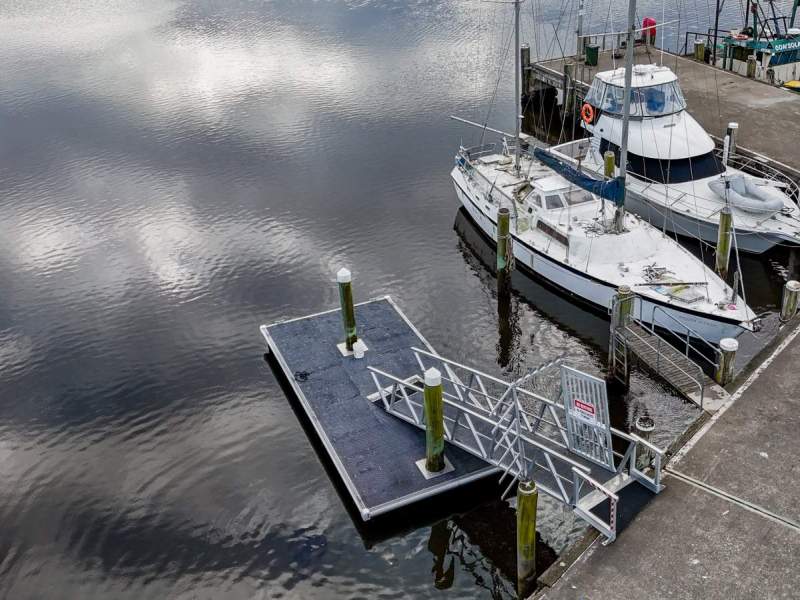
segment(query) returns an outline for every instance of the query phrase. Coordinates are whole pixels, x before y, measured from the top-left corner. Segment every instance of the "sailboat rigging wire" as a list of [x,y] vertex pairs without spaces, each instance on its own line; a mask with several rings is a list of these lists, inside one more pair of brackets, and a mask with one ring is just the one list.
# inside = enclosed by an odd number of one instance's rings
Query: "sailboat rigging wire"
[[486,126],[488,123],[496,98],[502,76],[502,67],[507,57],[513,35],[513,31],[509,38],[507,44],[506,42],[505,52],[498,68],[498,76],[489,106],[484,123],[484,130],[481,135],[479,145],[483,145],[485,137]]

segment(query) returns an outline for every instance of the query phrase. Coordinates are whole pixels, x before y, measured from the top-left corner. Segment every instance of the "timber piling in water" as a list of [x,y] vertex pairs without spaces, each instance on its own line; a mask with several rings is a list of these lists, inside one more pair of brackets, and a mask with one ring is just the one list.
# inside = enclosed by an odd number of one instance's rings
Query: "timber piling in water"
[[725,204],[720,211],[717,243],[715,253],[715,262],[716,270],[722,279],[727,279],[730,257],[731,246],[733,226],[733,219],[731,210],[729,206]]
[[517,583],[519,598],[525,598],[535,587],[536,565],[536,532],[538,493],[536,485],[533,481],[521,481],[518,486],[517,495]]
[[442,381],[441,374],[436,368],[429,368],[424,375],[424,411],[426,423],[426,460],[425,467],[428,472],[437,473],[445,469],[444,442],[444,413],[442,391]]
[[353,346],[357,340],[356,325],[353,302],[352,283],[351,271],[343,267],[337,274],[337,278],[345,339],[344,343],[345,351],[353,352]]

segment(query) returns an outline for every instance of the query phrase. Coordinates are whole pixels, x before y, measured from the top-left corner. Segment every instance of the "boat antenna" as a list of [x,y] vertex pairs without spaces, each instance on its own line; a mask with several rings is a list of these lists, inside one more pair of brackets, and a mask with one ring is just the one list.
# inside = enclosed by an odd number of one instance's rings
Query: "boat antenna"
[[625,84],[623,100],[623,119],[620,158],[619,177],[621,188],[621,195],[622,199],[615,213],[615,229],[618,234],[624,230],[625,200],[626,190],[625,190],[627,163],[631,92],[632,88],[632,79],[636,25],[635,19],[636,15],[636,0],[629,0],[625,64]]
[[520,56],[521,52],[520,41],[520,7],[522,0],[514,0],[515,22],[515,66],[514,70],[515,92],[514,104],[515,108],[515,157],[514,170],[517,177],[520,173],[520,131],[522,115],[520,115],[520,104],[521,100],[520,85],[521,73]]

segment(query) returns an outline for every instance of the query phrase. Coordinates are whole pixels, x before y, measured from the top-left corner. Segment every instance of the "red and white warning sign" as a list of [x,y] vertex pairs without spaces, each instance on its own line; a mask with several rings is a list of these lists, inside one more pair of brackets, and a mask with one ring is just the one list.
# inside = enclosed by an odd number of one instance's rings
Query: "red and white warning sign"
[[576,411],[576,416],[583,419],[587,419],[591,421],[597,421],[597,415],[594,405],[587,402],[582,401],[577,398],[572,398],[572,409]]

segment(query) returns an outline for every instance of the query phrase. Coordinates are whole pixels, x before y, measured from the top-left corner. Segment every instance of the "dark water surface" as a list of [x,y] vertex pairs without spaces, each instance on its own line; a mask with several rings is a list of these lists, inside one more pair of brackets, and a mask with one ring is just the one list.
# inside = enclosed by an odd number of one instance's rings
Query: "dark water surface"
[[[448,587],[452,598],[511,594],[513,511],[495,499],[479,502],[475,512],[424,524],[398,516],[398,534],[370,536],[357,529],[264,356],[258,325],[336,306],[335,269],[347,265],[354,273],[357,300],[390,293],[441,354],[499,373],[498,355],[510,357],[509,375],[566,352],[572,365],[602,374],[608,324],[517,274],[508,323],[498,323],[491,250],[459,211],[447,174],[460,138],[474,135],[446,118],[452,112],[481,119],[496,91],[497,67],[510,31],[509,6],[453,0],[435,3],[100,0],[8,0],[0,5],[0,536],[0,598],[233,598],[426,597]],[[615,402],[615,419],[623,426],[642,405],[663,425],[662,443],[697,413],[639,374],[633,400]],[[558,553],[583,527],[544,498],[539,525],[545,542]],[[570,29],[560,3],[539,6],[542,21]],[[509,126],[510,100],[497,103],[495,125]],[[503,81],[497,93],[508,99],[509,80]],[[552,26],[540,41],[552,47]]]

